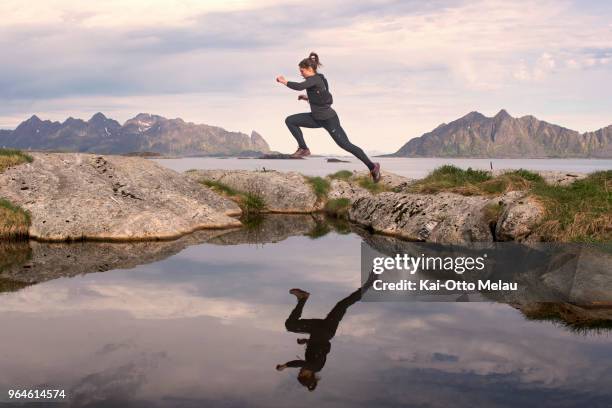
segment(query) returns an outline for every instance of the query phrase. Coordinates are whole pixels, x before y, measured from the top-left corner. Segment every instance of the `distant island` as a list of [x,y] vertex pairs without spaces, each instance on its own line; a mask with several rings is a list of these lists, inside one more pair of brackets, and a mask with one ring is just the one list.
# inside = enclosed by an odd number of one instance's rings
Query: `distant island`
[[41,150],[75,152],[88,152],[102,154],[131,154],[144,153],[148,155],[183,156],[223,155],[233,156],[238,155],[259,155],[271,152],[269,146],[261,135],[254,131],[249,135],[239,132],[232,132],[219,127],[202,124],[195,124],[179,118],[169,119],[156,115],[141,113],[122,124],[98,112],[87,121],[70,117],[63,122],[43,120],[34,115],[20,124],[13,130],[0,130],[0,147],[28,150]]
[[487,117],[478,112],[471,112],[463,117],[447,124],[443,123],[431,131],[408,141],[397,152],[383,156],[390,157],[458,157],[501,158],[612,158],[612,125],[592,132],[582,133],[543,121],[529,115],[518,118],[514,118],[503,109],[493,117]]

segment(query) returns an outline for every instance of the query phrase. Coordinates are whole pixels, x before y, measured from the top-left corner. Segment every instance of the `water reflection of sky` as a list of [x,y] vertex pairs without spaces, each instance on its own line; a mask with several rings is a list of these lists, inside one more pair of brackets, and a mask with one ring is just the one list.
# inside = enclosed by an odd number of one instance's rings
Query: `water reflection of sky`
[[191,247],[166,260],[128,270],[117,270],[54,280],[0,296],[0,315],[2,350],[0,357],[0,388],[51,385],[68,388],[78,406],[109,398],[169,406],[334,406],[610,406],[612,395],[608,382],[612,375],[612,347],[609,336],[581,336],[548,322],[527,321],[512,307],[498,304],[402,303],[358,303],[350,308],[337,333],[316,391],[310,393],[296,381],[296,370],[275,371],[275,365],[303,355],[303,347],[296,344],[297,335],[285,332],[284,321],[296,301],[287,290],[297,286],[312,292],[303,317],[324,317],[334,304],[359,286],[359,236],[330,234],[322,238],[292,237],[276,244],[223,246],[205,244]]

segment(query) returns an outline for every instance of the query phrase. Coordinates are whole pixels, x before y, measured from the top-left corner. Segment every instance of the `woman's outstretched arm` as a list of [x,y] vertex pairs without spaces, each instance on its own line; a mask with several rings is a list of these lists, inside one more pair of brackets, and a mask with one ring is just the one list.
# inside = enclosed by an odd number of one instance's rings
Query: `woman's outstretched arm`
[[282,83],[291,89],[300,91],[306,89],[315,85],[318,80],[313,76],[306,78],[304,81],[300,82],[287,81],[283,76],[278,76],[275,81]]

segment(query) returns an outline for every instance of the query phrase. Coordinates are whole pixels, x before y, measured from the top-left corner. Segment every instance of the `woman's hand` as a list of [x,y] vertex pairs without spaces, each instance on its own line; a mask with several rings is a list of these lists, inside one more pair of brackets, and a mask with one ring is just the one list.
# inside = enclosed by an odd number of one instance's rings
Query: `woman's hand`
[[284,85],[286,85],[288,81],[286,80],[284,76],[280,75],[276,77],[276,81],[283,84]]
[[298,96],[298,100],[301,100],[308,101],[308,99],[307,95],[302,95],[304,94]]

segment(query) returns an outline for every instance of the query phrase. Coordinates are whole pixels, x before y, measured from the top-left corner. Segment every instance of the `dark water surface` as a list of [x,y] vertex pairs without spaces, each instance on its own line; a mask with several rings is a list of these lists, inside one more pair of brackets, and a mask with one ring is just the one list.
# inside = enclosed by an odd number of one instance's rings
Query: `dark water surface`
[[[297,287],[310,292],[303,318],[324,318],[337,302],[360,287],[360,234],[330,232],[306,219],[289,234],[284,225],[265,225],[258,230],[225,234],[207,232],[170,243],[148,244],[89,244],[55,245],[33,243],[25,260],[4,252],[4,292],[0,294],[0,401],[5,401],[8,388],[64,388],[72,401],[61,406],[294,407],[322,406],[327,407],[505,407],[528,406],[548,407],[612,407],[612,337],[606,332],[574,332],[555,322],[530,320],[509,305],[490,303],[356,303],[348,308],[334,338],[316,389],[310,392],[297,381],[297,368],[276,371],[275,366],[304,356],[304,347],[295,341],[305,336],[287,332],[284,323],[297,301],[287,290]],[[33,284],[11,285],[5,283],[16,276],[16,264]]]

